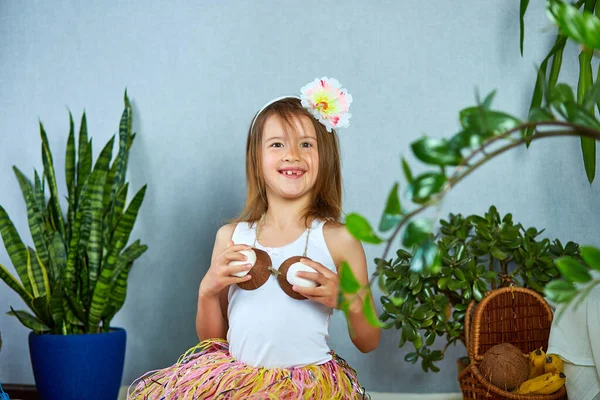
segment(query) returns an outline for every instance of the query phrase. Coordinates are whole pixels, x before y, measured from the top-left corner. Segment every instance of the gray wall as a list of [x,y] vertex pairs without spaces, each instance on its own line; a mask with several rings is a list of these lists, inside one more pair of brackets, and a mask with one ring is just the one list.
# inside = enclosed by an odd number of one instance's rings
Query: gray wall
[[[141,1],[0,1],[0,200],[24,237],[30,242],[24,206],[11,166],[16,165],[28,174],[40,167],[38,118],[45,124],[58,168],[58,178],[64,193],[64,150],[68,132],[67,106],[78,120],[85,108],[97,155],[101,145],[117,130],[125,87],[132,99],[137,137],[131,156],[129,174],[132,189],[148,183],[149,189],[133,236],[150,246],[131,272],[127,302],[113,323],[128,330],[125,384],[149,369],[167,366],[196,341],[194,323],[197,287],[207,267],[216,230],[228,218],[233,217],[243,204],[245,134],[252,114],[272,97],[296,92],[307,82],[324,75],[337,77],[354,96],[352,126],[340,133],[343,156],[345,212],[358,211],[376,222],[392,182],[402,179],[399,156],[409,154],[409,144],[425,132],[433,137],[448,136],[458,130],[458,110],[473,103],[476,86],[483,94],[498,88],[496,107],[523,117],[535,79],[534,63],[539,63],[552,43],[542,2],[531,3],[524,57],[520,57],[518,47],[518,0],[340,2],[336,5],[319,1],[283,2]],[[448,196],[440,212],[482,213],[493,203],[503,213],[512,212],[523,224],[546,228],[547,237],[597,244],[599,209],[592,205],[600,184],[588,185],[583,172],[578,140],[539,141],[530,148],[513,151],[477,171]],[[365,356],[351,346],[341,314],[333,317],[331,346],[357,369],[363,383],[372,391],[440,392],[457,390],[455,360],[465,349],[451,348],[439,374],[423,374],[419,366],[404,363],[405,349],[397,349],[398,331],[385,331],[379,349]],[[33,383],[25,329],[15,319],[4,314],[10,307],[23,308],[21,300],[4,285],[0,285],[0,327],[5,345],[0,353],[0,381]],[[576,48],[570,46],[564,57],[569,66],[560,78],[573,81],[576,73]],[[383,247],[365,246],[369,260],[382,254]],[[12,269],[4,249],[0,248],[0,262]]]

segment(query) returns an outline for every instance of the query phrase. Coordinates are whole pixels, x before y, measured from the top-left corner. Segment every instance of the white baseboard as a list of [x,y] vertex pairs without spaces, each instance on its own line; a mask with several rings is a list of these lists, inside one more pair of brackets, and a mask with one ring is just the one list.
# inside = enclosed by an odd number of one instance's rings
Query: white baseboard
[[[424,394],[396,393],[368,392],[372,400],[462,400],[462,394],[458,393],[446,393]],[[119,396],[119,400],[126,400],[127,387],[122,387]]]

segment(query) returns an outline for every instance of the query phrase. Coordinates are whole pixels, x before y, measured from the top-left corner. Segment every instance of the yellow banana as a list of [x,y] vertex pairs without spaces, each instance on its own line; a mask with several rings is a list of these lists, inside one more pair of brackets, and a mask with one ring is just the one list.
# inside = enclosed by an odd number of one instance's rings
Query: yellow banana
[[544,373],[553,372],[563,372],[563,361],[558,355],[554,354],[548,354],[546,357],[544,367]]
[[550,372],[545,374],[544,374],[526,381],[514,392],[518,394],[548,394],[553,393],[559,389],[564,384],[566,376],[562,373]]
[[552,373],[556,375],[553,375],[548,381],[548,385],[544,386],[538,390],[533,392],[532,394],[551,394],[557,391],[565,384],[566,378],[565,374],[561,373]]
[[530,365],[529,370],[529,379],[537,377],[545,373],[544,368],[546,361],[546,355],[544,351],[540,348],[529,353],[529,361]]

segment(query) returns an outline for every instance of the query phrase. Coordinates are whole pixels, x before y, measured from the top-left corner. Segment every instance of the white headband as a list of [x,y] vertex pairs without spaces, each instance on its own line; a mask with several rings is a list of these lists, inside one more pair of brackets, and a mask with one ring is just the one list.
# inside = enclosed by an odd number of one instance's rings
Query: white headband
[[349,126],[349,120],[351,115],[348,111],[353,99],[351,95],[344,89],[336,79],[324,77],[317,79],[301,88],[301,96],[293,95],[283,96],[273,99],[264,105],[256,114],[252,122],[250,133],[253,131],[255,122],[259,115],[270,105],[282,99],[291,98],[299,99],[303,107],[308,110],[310,114],[326,127],[327,131],[330,132],[334,129],[341,128]]

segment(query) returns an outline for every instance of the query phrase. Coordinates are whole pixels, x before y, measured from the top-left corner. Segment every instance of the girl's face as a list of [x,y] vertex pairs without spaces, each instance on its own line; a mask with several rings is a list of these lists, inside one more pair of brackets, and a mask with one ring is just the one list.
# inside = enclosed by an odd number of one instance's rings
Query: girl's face
[[319,161],[316,132],[310,120],[306,117],[294,117],[292,121],[293,129],[286,127],[280,116],[275,114],[268,117],[264,124],[261,147],[263,175],[265,180],[267,192],[289,199],[298,198],[311,195],[317,178]]

